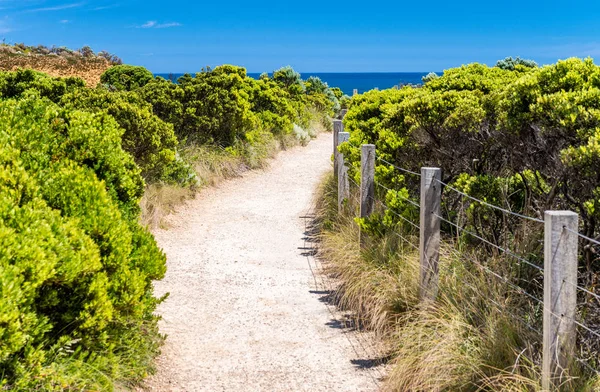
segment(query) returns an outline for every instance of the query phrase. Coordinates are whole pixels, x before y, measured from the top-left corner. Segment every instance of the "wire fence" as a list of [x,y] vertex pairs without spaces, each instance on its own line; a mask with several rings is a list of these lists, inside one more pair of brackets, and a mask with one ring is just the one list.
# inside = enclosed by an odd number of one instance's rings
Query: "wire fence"
[[[539,250],[526,256],[511,248],[509,239],[502,245],[471,228],[461,224],[459,219],[451,219],[448,215],[452,214],[455,218],[465,215],[465,200],[468,205],[475,203],[491,209],[514,220],[545,224],[546,220],[512,211],[509,206],[501,207],[475,197],[439,179],[433,180],[442,187],[441,200],[449,197],[460,198],[461,211],[432,212],[432,214],[458,235],[458,241],[453,241],[450,235],[442,235],[444,255],[453,257],[476,269],[486,276],[502,285],[512,294],[520,295],[520,300],[528,302],[529,308],[511,309],[490,297],[483,299],[492,304],[496,311],[518,322],[536,334],[538,346],[545,336],[541,327],[542,321],[539,310],[558,319],[575,324],[577,336],[577,350],[573,358],[590,372],[600,376],[598,354],[600,338],[600,295],[595,292],[595,287],[585,287],[577,281],[573,282],[566,279],[562,281],[558,295],[562,293],[564,286],[571,286],[576,292],[578,298],[585,298],[584,302],[579,302],[574,316],[562,313],[557,315],[540,296],[545,293],[542,283],[544,276],[544,267],[535,261],[545,259]],[[372,201],[378,205],[381,211],[389,214],[400,223],[408,225],[406,230],[399,230],[400,225],[392,229],[393,234],[418,252],[424,251],[410,238],[412,232],[423,233],[423,222],[411,220],[396,208],[391,208],[380,199],[389,197],[396,198],[410,206],[423,210],[423,202],[417,198],[406,197],[401,190],[391,188],[374,179],[373,185],[379,190],[378,197],[371,197]],[[535,277],[524,281],[526,288],[519,285],[520,281],[513,276],[494,269],[495,264],[478,260],[478,251],[486,247],[491,257],[515,262],[522,267],[528,268]],[[404,175],[409,175],[423,179],[422,174],[396,165],[380,157],[376,157],[377,160]],[[600,246],[600,239],[595,239],[563,226],[564,231],[574,235],[589,246]],[[462,283],[476,294],[480,294],[480,290],[465,279]],[[589,318],[590,309],[594,309],[598,325],[590,325]],[[354,179],[350,178],[352,184],[357,192],[361,192],[361,186]],[[476,243],[475,247],[464,249],[465,242]],[[418,195],[419,191],[412,189],[407,193]],[[513,264],[508,263],[504,269],[509,271]]]

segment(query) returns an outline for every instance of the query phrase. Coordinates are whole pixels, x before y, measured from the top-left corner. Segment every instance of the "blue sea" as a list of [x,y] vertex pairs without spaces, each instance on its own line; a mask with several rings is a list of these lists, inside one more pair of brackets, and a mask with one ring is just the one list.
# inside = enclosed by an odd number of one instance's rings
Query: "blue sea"
[[[429,73],[427,72],[403,72],[399,73],[302,73],[302,78],[306,79],[311,76],[317,76],[331,87],[339,87],[345,94],[352,95],[354,89],[358,89],[359,93],[371,90],[375,88],[386,89],[405,84],[419,84],[422,82],[421,78]],[[166,79],[170,79],[175,80],[183,74],[156,74],[156,76],[160,76]],[[260,73],[249,73],[248,76],[258,79]]]

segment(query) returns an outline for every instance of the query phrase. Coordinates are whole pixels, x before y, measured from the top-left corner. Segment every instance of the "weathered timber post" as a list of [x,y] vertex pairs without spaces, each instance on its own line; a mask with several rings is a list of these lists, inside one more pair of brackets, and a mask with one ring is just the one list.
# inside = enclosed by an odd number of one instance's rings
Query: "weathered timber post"
[[358,89],[354,89],[353,92],[353,96],[359,95],[358,94]]
[[[349,198],[349,183],[347,167],[345,165],[344,158],[343,154],[338,152],[338,212],[342,211],[344,199],[345,200]],[[345,132],[340,132],[338,136],[338,146],[345,142],[349,140],[349,133]]]
[[[375,182],[374,184],[376,148],[374,144],[365,144],[361,146],[361,172],[360,195],[360,217],[363,218],[369,217],[373,213],[375,198]],[[359,237],[360,243],[363,244],[363,239],[362,232],[360,232]]]
[[438,291],[439,269],[438,270],[440,243],[440,220],[438,216],[440,215],[441,191],[441,169],[437,168],[421,168],[420,210],[420,297],[421,301],[435,299]]
[[334,169],[334,177],[337,178],[338,174],[338,151],[337,146],[338,148],[339,133],[343,132],[344,127],[342,120],[333,120],[333,147]]
[[578,244],[578,215],[570,211],[546,211],[545,216],[544,249],[544,294],[543,339],[542,390],[549,391],[560,385],[572,358],[574,354],[576,339],[576,329],[575,320],[577,293],[577,266]]
[[346,115],[348,111],[348,109],[341,109],[340,112],[340,119],[343,120]]

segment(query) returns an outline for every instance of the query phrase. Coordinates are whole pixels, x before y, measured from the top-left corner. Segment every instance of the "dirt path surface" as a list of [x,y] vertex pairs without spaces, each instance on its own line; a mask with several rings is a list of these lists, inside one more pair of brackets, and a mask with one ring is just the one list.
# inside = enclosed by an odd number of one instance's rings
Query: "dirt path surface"
[[375,391],[373,369],[360,368],[365,361],[347,336],[354,333],[340,328],[317,291],[305,249],[305,215],[310,212],[316,187],[323,174],[330,169],[331,134],[323,134],[304,148],[297,148],[281,153],[266,171],[257,171],[204,192],[169,218],[169,230],[156,230],[156,238],[168,256],[168,271],[164,280],[156,283],[156,295],[171,294],[158,310],[163,317],[160,326],[168,338],[158,362],[159,372],[147,382],[147,391]]

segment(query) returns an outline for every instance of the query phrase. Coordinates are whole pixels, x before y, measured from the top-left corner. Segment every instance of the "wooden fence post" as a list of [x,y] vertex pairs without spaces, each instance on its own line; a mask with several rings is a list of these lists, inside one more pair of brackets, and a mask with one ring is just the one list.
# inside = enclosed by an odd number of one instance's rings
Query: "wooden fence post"
[[334,177],[337,178],[338,174],[338,151],[337,146],[338,148],[339,133],[343,132],[344,127],[342,120],[333,120],[333,146],[334,168]]
[[[361,172],[360,195],[360,217],[363,218],[369,217],[372,213],[374,209],[375,197],[375,185],[374,181],[375,169],[376,147],[372,144],[365,144],[361,146]],[[362,233],[359,233],[360,244],[363,243]]]
[[440,243],[440,220],[438,217],[440,214],[441,192],[441,169],[437,168],[421,168],[420,212],[420,300],[435,300],[438,291],[439,269],[438,270]]
[[545,216],[544,249],[544,298],[543,333],[542,390],[550,391],[560,384],[574,354],[576,339],[576,326],[574,322],[576,310],[577,290],[578,234],[578,215],[570,211],[546,211]]
[[341,109],[340,112],[340,118],[342,121],[345,117],[348,111],[348,109]]
[[[349,198],[349,182],[347,168],[345,165],[344,158],[343,154],[338,152],[338,212],[342,211],[344,199],[345,200]],[[345,132],[340,132],[338,136],[338,146],[345,142],[349,140],[349,133]]]

